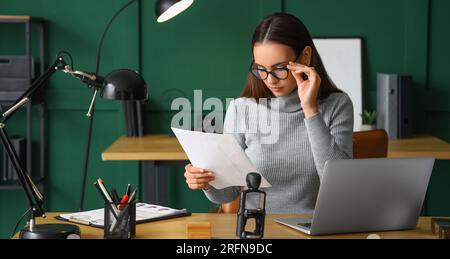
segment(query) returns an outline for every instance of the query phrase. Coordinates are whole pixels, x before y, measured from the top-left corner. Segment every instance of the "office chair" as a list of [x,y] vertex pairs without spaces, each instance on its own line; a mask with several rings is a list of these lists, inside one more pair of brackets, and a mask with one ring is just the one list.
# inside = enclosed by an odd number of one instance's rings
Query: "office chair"
[[[353,132],[353,159],[374,158],[383,158],[387,157],[388,145],[388,136],[385,130],[381,129],[376,130]],[[240,200],[239,195],[234,201],[227,203],[221,204],[218,210],[218,213],[237,213],[239,209]]]
[[374,158],[383,158],[387,157],[388,147],[388,136],[385,130],[381,129],[376,130],[355,132],[353,134],[353,159]]

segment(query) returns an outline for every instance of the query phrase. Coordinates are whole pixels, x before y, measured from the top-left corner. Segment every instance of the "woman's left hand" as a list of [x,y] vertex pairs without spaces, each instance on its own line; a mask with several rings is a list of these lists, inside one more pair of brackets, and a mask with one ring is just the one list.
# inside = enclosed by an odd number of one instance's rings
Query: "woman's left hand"
[[[319,90],[321,83],[321,79],[318,73],[313,67],[309,67],[298,63],[290,62],[287,67],[291,72],[297,82],[298,88],[298,92],[302,107],[304,111],[306,118],[310,117],[317,113],[318,111],[317,99]],[[303,72],[309,78],[305,81],[302,77]]]

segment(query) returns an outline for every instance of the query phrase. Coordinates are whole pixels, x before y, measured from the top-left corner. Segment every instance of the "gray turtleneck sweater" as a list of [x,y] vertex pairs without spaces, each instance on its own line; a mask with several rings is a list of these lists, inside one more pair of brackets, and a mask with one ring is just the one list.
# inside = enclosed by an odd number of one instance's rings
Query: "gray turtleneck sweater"
[[[272,187],[264,189],[267,195],[266,200],[266,212],[274,214],[312,214],[314,210],[324,166],[327,160],[352,158],[353,108],[350,98],[344,93],[334,93],[318,103],[319,112],[310,118],[306,118],[301,107],[297,91],[295,90],[288,96],[276,98],[276,102],[265,104],[256,104],[254,100],[246,98],[239,98],[229,104],[224,123],[224,133],[233,134],[259,172],[268,180]],[[267,139],[267,127],[264,131],[256,130],[248,130],[260,117],[258,112],[248,112],[249,101],[258,107],[275,113],[278,117],[270,127],[273,136]],[[204,192],[208,199],[214,203],[220,204],[232,201],[239,195],[240,187],[231,187],[219,190],[212,187]],[[247,206],[255,207],[257,203],[255,199],[248,199]],[[247,129],[246,133],[241,129]]]

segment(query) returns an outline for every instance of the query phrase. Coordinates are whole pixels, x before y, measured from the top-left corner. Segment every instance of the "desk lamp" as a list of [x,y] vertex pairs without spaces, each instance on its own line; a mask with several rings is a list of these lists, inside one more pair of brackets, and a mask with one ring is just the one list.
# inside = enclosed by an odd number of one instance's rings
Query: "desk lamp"
[[[157,0],[155,4],[155,14],[157,18],[157,22],[160,23],[167,21],[181,13],[188,8],[193,4],[194,0]],[[95,90],[92,98],[91,103],[89,110],[87,114],[88,120],[88,129],[87,140],[85,149],[84,164],[83,168],[82,185],[80,195],[80,211],[82,211],[84,206],[84,199],[86,184],[88,167],[92,132],[92,128],[94,116],[94,106],[97,90]],[[109,29],[114,21],[123,11],[137,0],[130,0],[122,6],[112,17],[107,24],[103,32],[98,46],[97,53],[96,67],[95,74],[99,73],[101,49],[106,35]]]
[[124,69],[114,71],[104,77],[99,76],[95,74],[74,70],[65,61],[61,52],[57,57],[53,65],[40,77],[34,82],[31,86],[2,116],[0,124],[0,137],[3,145],[11,161],[14,168],[18,175],[18,178],[26,194],[29,204],[30,220],[26,226],[20,232],[20,238],[27,239],[55,239],[80,238],[80,230],[76,225],[66,224],[35,224],[35,217],[45,217],[45,213],[43,207],[44,198],[36,186],[31,178],[26,172],[8,135],[6,129],[6,123],[12,116],[18,110],[30,101],[34,92],[44,85],[51,76],[57,71],[61,71],[71,75],[81,80],[91,88],[95,88],[95,91],[101,91],[100,95],[105,99],[122,100],[143,100],[147,99],[147,86],[144,80],[140,75],[133,71]]

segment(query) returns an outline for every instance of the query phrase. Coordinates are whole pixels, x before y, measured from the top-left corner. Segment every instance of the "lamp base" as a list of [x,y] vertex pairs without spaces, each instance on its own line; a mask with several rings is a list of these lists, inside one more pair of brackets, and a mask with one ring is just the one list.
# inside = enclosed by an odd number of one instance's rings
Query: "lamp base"
[[80,229],[78,226],[69,224],[36,224],[31,232],[28,226],[21,230],[19,235],[20,239],[80,239]]

